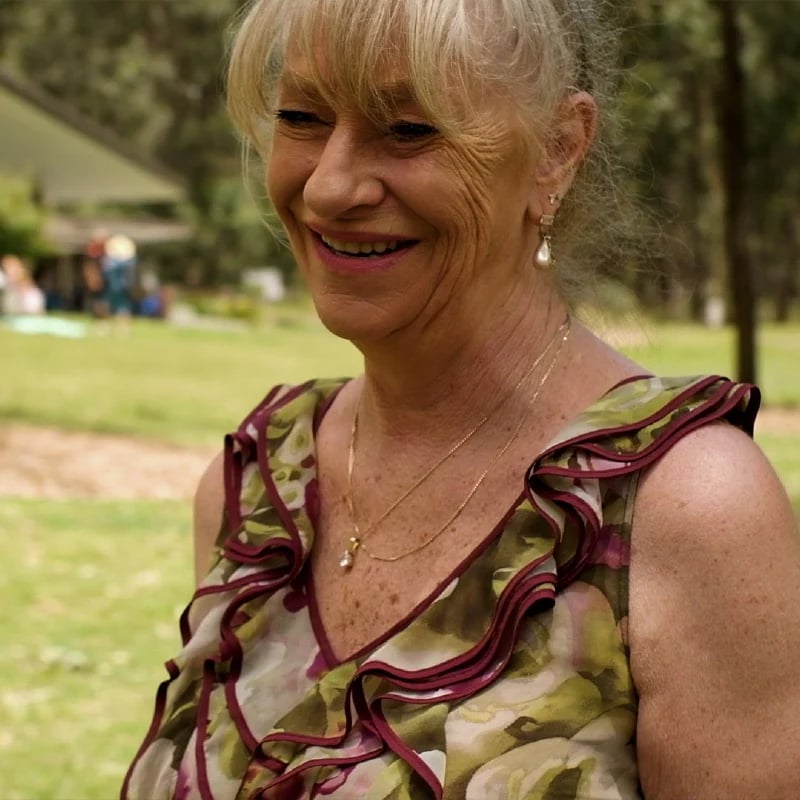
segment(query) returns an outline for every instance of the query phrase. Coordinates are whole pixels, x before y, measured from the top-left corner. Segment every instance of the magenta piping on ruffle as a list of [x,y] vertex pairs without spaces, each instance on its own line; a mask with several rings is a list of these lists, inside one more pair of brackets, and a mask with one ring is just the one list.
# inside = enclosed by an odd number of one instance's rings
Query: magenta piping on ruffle
[[[230,671],[225,681],[225,690],[230,714],[248,748],[258,753],[257,760],[273,769],[282,762],[264,750],[264,745],[275,742],[332,748],[340,747],[352,732],[355,724],[353,709],[363,729],[381,739],[382,747],[345,759],[328,759],[306,762],[277,776],[265,789],[292,778],[316,764],[355,763],[373,758],[387,746],[407,763],[426,783],[437,798],[441,796],[442,788],[432,770],[391,729],[385,719],[381,705],[382,700],[394,700],[416,704],[439,702],[443,697],[409,697],[401,692],[388,691],[368,705],[363,683],[369,677],[376,677],[402,688],[425,692],[448,688],[447,699],[459,699],[474,693],[494,679],[510,660],[520,623],[533,606],[554,603],[556,574],[551,571],[540,573],[536,571],[553,555],[550,551],[521,570],[510,582],[498,600],[495,617],[480,640],[468,651],[433,668],[417,671],[398,670],[382,662],[368,662],[362,665],[346,689],[343,729],[335,736],[310,736],[287,731],[275,731],[257,742],[246,723],[235,693],[235,681],[240,673],[243,654],[230,625],[222,624],[224,642],[231,653]],[[258,438],[257,454],[260,472],[270,499],[296,546],[290,549],[298,561],[301,557],[297,529],[271,478],[265,435]],[[229,548],[231,555],[246,555],[262,559],[270,553],[270,544],[287,546],[285,540],[262,543],[258,549],[241,545],[237,542]],[[267,418],[261,418],[256,430],[265,431]],[[225,615],[227,621],[235,617],[230,606]],[[288,570],[293,574],[302,566],[297,564]],[[211,688],[203,685],[203,695]]]
[[203,665],[203,675],[196,715],[197,723],[195,743],[195,758],[197,770],[198,787],[202,800],[214,800],[208,779],[205,749],[209,719],[210,694],[216,678],[216,664],[214,660],[208,658]]
[[[310,770],[325,767],[352,767],[366,760],[376,757],[382,752],[382,748],[372,751],[366,755],[334,757],[313,759],[304,762],[296,767],[277,776],[264,786],[257,788],[255,792],[248,795],[241,795],[241,800],[259,800],[264,797],[267,792],[271,792],[283,784],[297,780],[297,778]],[[311,797],[319,796],[318,789],[311,789]]]
[[[649,426],[670,414],[688,399],[701,393],[719,381],[719,388],[709,397],[699,402],[697,407],[674,421],[668,430],[672,432],[685,430],[684,418],[702,417],[702,425],[731,413],[746,399],[746,404],[741,411],[745,430],[752,435],[754,420],[760,404],[760,390],[751,384],[736,384],[728,379],[717,376],[710,376],[699,380],[680,392],[667,404],[654,413],[631,423],[602,429],[602,438],[610,438],[622,433],[633,432]],[[637,459],[661,442],[665,434],[661,434],[650,446],[640,453],[634,454],[610,450],[592,442],[598,438],[597,431],[588,431],[572,438],[555,442],[540,454],[528,470],[526,482],[530,482],[532,474],[555,474],[573,477],[577,476],[596,477],[591,473],[554,468],[543,470],[538,466],[556,452],[582,445],[581,449],[601,454],[613,461],[626,462],[633,456]],[[718,414],[707,415],[713,406],[718,406]],[[618,475],[628,471],[627,465],[623,464]],[[605,471],[603,477],[610,476]]]
[[166,705],[167,693],[169,686],[179,675],[180,671],[174,660],[170,659],[164,664],[168,674],[168,678],[160,683],[157,690],[153,717],[144,739],[124,777],[120,792],[120,800],[127,800],[130,781],[135,767],[145,751],[151,744],[155,738],[162,721]]
[[[595,511],[578,496],[550,485],[547,478],[596,479],[610,479],[639,472],[654,464],[679,438],[711,422],[728,417],[738,410],[745,429],[752,434],[754,421],[760,402],[760,393],[757,387],[747,384],[736,384],[725,378],[711,376],[699,380],[680,392],[656,413],[632,423],[602,430],[603,438],[640,430],[665,418],[692,398],[719,384],[709,396],[699,401],[696,407],[672,421],[648,446],[635,453],[613,450],[596,443],[597,431],[592,431],[555,444],[542,453],[530,467],[526,476],[527,498],[558,536],[559,525],[537,498],[545,498],[558,505],[572,524],[581,526],[585,533],[574,556],[560,567],[559,589],[573,580],[586,566],[596,546],[602,524]],[[607,463],[594,468],[547,465],[548,458],[567,449],[579,450],[601,458]]]
[[[569,526],[582,523],[586,534],[575,555],[556,572],[535,572],[552,554],[552,550],[515,576],[498,599],[495,616],[481,640],[467,652],[426,670],[403,671],[381,662],[365,662],[357,672],[346,691],[344,734],[334,737],[312,737],[278,731],[258,741],[250,731],[236,697],[235,684],[241,673],[244,653],[234,630],[241,624],[238,614],[244,604],[283,587],[297,576],[304,563],[295,521],[281,500],[269,473],[265,422],[273,412],[308,389],[308,384],[296,387],[274,401],[280,389],[276,388],[226,442],[225,461],[226,515],[230,533],[222,551],[230,560],[255,566],[278,556],[284,563],[223,585],[200,588],[181,618],[181,633],[185,645],[191,635],[187,614],[197,598],[221,592],[237,592],[220,620],[220,653],[204,662],[198,702],[195,753],[201,797],[212,800],[204,751],[211,690],[215,683],[224,683],[229,711],[245,745],[253,752],[255,760],[274,772],[285,770],[269,784],[276,785],[315,766],[351,765],[373,757],[388,746],[422,778],[437,798],[442,795],[438,779],[412,748],[406,745],[386,721],[382,705],[384,701],[398,701],[415,705],[456,699],[473,694],[493,680],[512,654],[519,625],[533,606],[554,603],[556,593],[577,575],[595,550],[602,523],[591,507],[579,498],[550,485],[547,478],[599,479],[628,474],[650,466],[677,438],[701,425],[737,413],[750,433],[759,401],[758,390],[712,376],[699,380],[677,394],[669,404],[644,420],[601,431],[604,438],[646,427],[663,418],[686,401],[720,383],[698,406],[674,421],[641,453],[620,453],[597,444],[597,430],[553,445],[534,462],[526,476],[526,497],[552,528],[555,545],[561,532],[555,520],[547,514],[537,498],[548,499],[563,508]],[[267,492],[290,537],[275,537],[255,546],[242,544],[234,535],[243,523],[240,505],[242,465],[255,455]],[[292,770],[258,746],[274,740],[327,747],[340,745],[354,728],[353,709],[357,710],[363,730],[378,737],[383,745],[356,755],[307,761]],[[124,780],[121,796],[126,797],[132,771],[157,734],[165,712],[168,687],[180,674],[175,662],[167,662],[168,679],[159,686],[153,722]],[[587,470],[546,464],[551,454],[571,448],[581,450],[606,463]],[[367,702],[363,683],[370,676],[395,685]],[[403,689],[425,692],[447,687],[448,693],[431,698],[409,696]],[[258,431],[258,442],[247,430]]]
[[240,507],[241,481],[243,463],[249,462],[251,454],[259,449],[259,442],[255,440],[250,432],[251,428],[257,431],[266,431],[266,425],[262,424],[277,409],[294,399],[308,389],[312,381],[292,388],[276,400],[277,395],[286,387],[282,385],[275,386],[255,409],[248,414],[235,433],[226,435],[224,450],[224,476],[226,516],[229,524],[229,532],[233,532],[241,527],[243,521]]
[[419,603],[402,619],[386,632],[366,645],[357,652],[344,660],[337,658],[331,646],[319,615],[315,597],[313,575],[308,576],[309,611],[315,635],[320,647],[321,653],[329,669],[346,662],[357,661],[379,648],[400,631],[406,627],[410,620],[415,619],[456,579],[487,549],[495,542],[498,534],[504,530],[510,519],[518,512],[519,506],[525,501],[525,492],[521,491],[510,508],[483,541],[436,586],[429,596]]
[[384,717],[381,704],[374,704],[373,715],[381,739],[395,754],[409,765],[426,783],[436,800],[441,800],[443,793],[443,786],[435,774],[421,758],[413,748],[408,747],[399,735],[393,730]]
[[[557,577],[554,572],[536,573],[536,569],[549,558],[547,554],[521,571],[508,585],[498,601],[498,612],[481,640],[466,653],[431,668],[412,672],[395,668],[383,662],[365,662],[346,688],[344,728],[335,737],[317,737],[282,731],[268,734],[261,742],[287,742],[333,748],[340,746],[352,732],[355,722],[350,708],[355,709],[359,722],[364,729],[374,734],[424,780],[438,800],[443,791],[438,779],[423,760],[391,728],[384,715],[382,705],[385,700],[397,701],[415,705],[428,705],[456,701],[473,694],[490,684],[505,667],[512,656],[520,625],[527,614],[536,606],[552,607],[555,600],[554,585]],[[385,691],[368,703],[363,682],[372,676],[400,687],[427,693],[443,689],[449,690],[433,697],[411,697],[401,692]],[[354,759],[352,764],[374,758],[379,751],[365,753]],[[289,777],[304,765],[281,776]]]

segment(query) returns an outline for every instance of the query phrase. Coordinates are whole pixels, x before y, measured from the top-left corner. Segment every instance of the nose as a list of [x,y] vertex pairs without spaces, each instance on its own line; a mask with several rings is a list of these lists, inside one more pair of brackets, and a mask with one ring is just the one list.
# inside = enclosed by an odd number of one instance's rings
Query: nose
[[379,158],[372,143],[368,141],[350,126],[337,122],[327,139],[304,186],[303,199],[308,209],[319,218],[334,218],[343,216],[362,207],[374,207],[381,202],[385,194],[385,187],[379,176]]

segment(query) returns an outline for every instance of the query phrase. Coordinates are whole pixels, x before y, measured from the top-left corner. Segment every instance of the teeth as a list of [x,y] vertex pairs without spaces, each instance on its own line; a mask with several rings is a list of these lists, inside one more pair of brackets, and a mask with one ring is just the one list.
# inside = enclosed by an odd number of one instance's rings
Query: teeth
[[332,238],[325,236],[321,236],[322,241],[329,247],[336,251],[352,255],[371,255],[394,251],[400,246],[400,240],[389,240],[381,242],[371,242],[367,243],[349,242]]

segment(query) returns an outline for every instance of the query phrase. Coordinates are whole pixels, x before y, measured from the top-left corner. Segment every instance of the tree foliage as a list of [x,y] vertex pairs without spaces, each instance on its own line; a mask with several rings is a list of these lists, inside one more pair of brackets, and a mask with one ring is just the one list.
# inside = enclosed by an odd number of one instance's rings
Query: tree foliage
[[[662,297],[680,286],[692,292],[694,314],[699,314],[708,296],[725,296],[729,290],[723,231],[725,195],[721,154],[730,134],[719,114],[725,100],[723,47],[719,14],[709,0],[630,0],[627,32],[622,46],[629,77],[622,95],[623,114],[630,120],[625,156],[635,175],[634,189],[658,210],[668,235],[664,238]],[[788,302],[796,292],[800,258],[797,212],[800,166],[792,154],[798,151],[800,128],[800,95],[793,89],[800,74],[800,26],[791,23],[798,9],[795,0],[765,0],[761,2],[727,3],[736,9],[742,40],[741,60],[744,73],[744,117],[746,148],[743,157],[742,217],[749,251],[757,265],[755,293],[771,299],[779,315],[788,314]],[[655,305],[658,301],[651,283],[639,289]]]
[[[242,184],[238,145],[222,107],[222,83],[227,25],[243,0],[62,0],[40,3],[6,0],[0,6],[0,59],[93,119],[110,127],[187,178],[190,198],[181,214],[195,226],[194,239],[169,251],[171,270],[191,272],[210,284],[231,281],[243,267],[272,262],[291,269],[291,259],[262,226],[263,197],[257,207]],[[605,0],[623,28],[621,116],[628,121],[623,130],[621,156],[627,176],[620,189],[637,195],[660,219],[664,234],[644,271],[631,270],[629,280],[639,297],[652,307],[670,306],[700,314],[706,297],[727,294],[727,282],[723,230],[724,188],[719,141],[725,134],[716,116],[722,89],[722,52],[719,20],[709,0]],[[748,246],[756,264],[757,293],[773,298],[779,313],[788,314],[787,302],[797,290],[800,255],[800,224],[795,210],[800,189],[800,92],[800,25],[794,24],[797,0],[768,0],[739,4],[743,44],[747,137],[744,202]]]
[[33,188],[30,183],[15,176],[0,173],[0,256],[7,254],[23,254],[33,256],[50,254],[52,246],[44,240],[41,233],[44,222],[44,212],[35,201]]

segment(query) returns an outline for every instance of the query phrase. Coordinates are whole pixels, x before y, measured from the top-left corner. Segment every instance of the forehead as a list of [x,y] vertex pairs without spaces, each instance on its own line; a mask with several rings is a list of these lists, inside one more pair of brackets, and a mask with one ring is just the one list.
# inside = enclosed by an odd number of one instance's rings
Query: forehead
[[[372,15],[345,25],[342,15],[327,16],[298,14],[284,30],[285,36],[272,76],[274,99],[287,95],[321,102],[330,107],[356,110],[377,122],[383,123],[400,109],[413,105],[446,136],[458,138],[485,127],[488,118],[513,116],[515,110],[505,86],[488,80],[482,72],[482,59],[471,59],[450,41],[447,54],[447,37],[441,33],[415,36],[402,15],[391,17],[378,15],[378,21],[386,23],[379,36]],[[378,1],[377,6],[385,9],[386,4]]]
[[327,99],[334,96],[344,101],[355,101],[359,106],[368,96],[376,105],[396,106],[417,100],[417,94],[407,73],[396,70],[385,70],[383,75],[377,75],[358,91],[347,91],[330,71],[326,69],[324,60],[312,66],[302,59],[294,58],[287,61],[279,77],[277,84],[279,91],[296,94],[313,99]]

